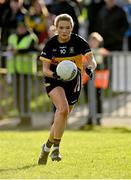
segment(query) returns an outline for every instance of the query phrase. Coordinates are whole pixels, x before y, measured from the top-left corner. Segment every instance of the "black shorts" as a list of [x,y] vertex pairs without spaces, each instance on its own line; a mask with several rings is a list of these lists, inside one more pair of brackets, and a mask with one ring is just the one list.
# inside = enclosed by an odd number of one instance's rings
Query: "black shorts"
[[64,82],[66,81],[57,80],[52,78],[47,77],[43,78],[45,79],[45,85],[47,93],[48,95],[50,91],[56,87],[60,86],[61,87],[65,90],[66,97],[69,104],[70,105],[71,105],[75,104],[78,100],[80,94],[81,88],[81,75],[79,72],[76,77],[73,80],[69,81]]

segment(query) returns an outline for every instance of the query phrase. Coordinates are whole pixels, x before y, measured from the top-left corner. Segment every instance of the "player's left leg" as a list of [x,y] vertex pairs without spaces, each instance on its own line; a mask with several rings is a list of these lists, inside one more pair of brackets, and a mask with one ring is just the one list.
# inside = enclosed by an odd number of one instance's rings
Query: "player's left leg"
[[38,164],[41,165],[46,165],[47,164],[48,156],[50,151],[50,147],[49,149],[46,144],[43,144],[42,147],[40,155],[38,160]]
[[52,101],[56,108],[55,114],[54,117],[54,122],[52,128],[50,132],[50,136],[49,139],[53,139],[54,143],[53,149],[51,155],[51,159],[54,161],[60,161],[61,159],[60,151],[59,150],[60,142],[66,126],[68,114],[69,114],[69,106],[66,97],[65,92],[63,88],[59,86],[59,87],[54,88],[49,94]]
[[[54,118],[54,130],[52,134],[54,135],[54,146],[51,154],[51,158],[54,162],[54,160],[59,161],[61,160],[60,152],[59,151],[59,147],[61,138],[58,137],[62,137],[67,121],[68,116],[74,106],[74,105],[78,100],[80,94],[81,86],[81,77],[80,75],[76,75],[78,76],[73,80],[69,82],[64,85],[64,97],[59,99],[61,100],[58,102],[58,96],[57,99],[57,100],[53,100],[56,96],[54,98],[54,93],[52,101],[55,102],[57,102],[56,104],[54,103],[56,108],[56,112],[55,113],[56,118]],[[68,107],[68,113],[65,113],[66,112]],[[64,115],[62,112],[62,114],[60,113],[61,111],[64,112]],[[62,91],[61,92],[63,95]],[[58,115],[57,113],[58,110]]]

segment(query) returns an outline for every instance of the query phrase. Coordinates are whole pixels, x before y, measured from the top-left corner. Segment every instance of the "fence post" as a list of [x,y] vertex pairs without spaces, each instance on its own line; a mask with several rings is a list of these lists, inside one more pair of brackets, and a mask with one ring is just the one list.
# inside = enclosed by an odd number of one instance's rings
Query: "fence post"
[[89,111],[89,115],[93,120],[93,124],[96,124],[96,90],[94,84],[94,80],[90,80],[89,78],[88,85],[88,101]]

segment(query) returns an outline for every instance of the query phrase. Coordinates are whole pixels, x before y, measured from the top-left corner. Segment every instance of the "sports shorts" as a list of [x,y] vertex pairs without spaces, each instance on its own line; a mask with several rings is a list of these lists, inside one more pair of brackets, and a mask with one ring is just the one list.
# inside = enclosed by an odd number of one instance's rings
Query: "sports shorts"
[[48,95],[52,89],[53,90],[55,87],[59,86],[63,88],[65,92],[67,100],[69,105],[74,105],[78,100],[80,94],[81,88],[81,75],[79,72],[76,77],[73,80],[69,81],[63,81],[52,78],[46,77],[44,78],[45,86],[47,93]]

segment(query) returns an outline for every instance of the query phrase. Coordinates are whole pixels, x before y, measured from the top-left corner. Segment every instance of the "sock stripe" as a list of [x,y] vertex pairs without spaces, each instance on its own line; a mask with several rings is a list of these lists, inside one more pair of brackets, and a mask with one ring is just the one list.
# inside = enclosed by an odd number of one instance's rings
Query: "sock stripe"
[[54,147],[59,147],[59,146],[61,139],[58,139],[54,138]]
[[60,142],[61,140],[62,139],[58,139],[54,138],[55,143],[56,142]]
[[53,146],[53,142],[51,142],[48,138],[48,142],[47,140],[46,145],[47,148],[51,148],[52,144]]

